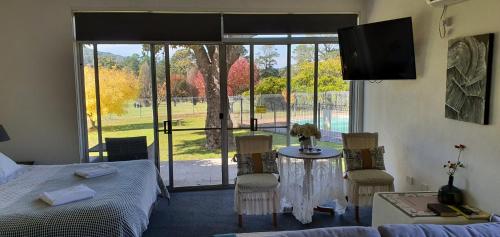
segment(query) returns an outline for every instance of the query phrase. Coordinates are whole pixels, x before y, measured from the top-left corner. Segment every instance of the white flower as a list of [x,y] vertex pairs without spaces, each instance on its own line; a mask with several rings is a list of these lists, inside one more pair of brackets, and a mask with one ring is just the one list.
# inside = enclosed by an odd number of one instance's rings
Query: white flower
[[321,137],[321,132],[312,124],[307,123],[303,125],[295,124],[293,125],[290,131],[290,135],[293,136],[297,136],[301,137],[301,136],[305,137],[309,137],[313,136],[317,139],[320,139]]

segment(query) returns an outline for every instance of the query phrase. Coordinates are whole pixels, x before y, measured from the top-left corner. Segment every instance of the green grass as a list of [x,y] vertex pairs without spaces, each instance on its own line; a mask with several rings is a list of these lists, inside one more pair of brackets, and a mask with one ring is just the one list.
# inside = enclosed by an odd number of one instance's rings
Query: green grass
[[[127,108],[127,113],[120,116],[104,116],[102,119],[103,140],[107,137],[124,137],[147,136],[148,144],[152,144],[154,140],[152,107],[134,108],[131,103]],[[205,147],[206,138],[204,130],[198,131],[177,131],[173,132],[173,148],[174,160],[195,160],[215,158],[219,159],[221,155],[220,149],[216,150],[210,150]],[[206,109],[206,103],[199,103],[194,106],[190,103],[177,103],[177,105],[172,107],[172,119],[183,119],[183,125],[173,124],[173,128],[201,128],[205,127]],[[160,153],[160,161],[168,161],[168,139],[167,135],[160,131],[159,135]],[[263,131],[259,131],[254,134],[269,134],[273,135],[273,144],[275,149],[286,146],[287,135]],[[164,103],[159,106],[159,130],[163,129],[163,125],[161,121],[166,120],[166,108]],[[93,147],[98,143],[97,132],[95,129],[91,129],[88,134],[89,140],[89,147]],[[325,142],[318,142],[318,146],[336,148],[341,148],[341,144]],[[233,130],[233,136],[249,135],[252,133],[248,130]],[[232,116],[239,119],[239,109],[235,109]],[[297,138],[291,137],[291,144],[298,144]],[[235,154],[234,149],[230,147],[229,158]],[[263,115],[263,117],[274,117],[270,112]],[[91,157],[98,155],[90,153]],[[280,113],[279,117],[284,116]]]

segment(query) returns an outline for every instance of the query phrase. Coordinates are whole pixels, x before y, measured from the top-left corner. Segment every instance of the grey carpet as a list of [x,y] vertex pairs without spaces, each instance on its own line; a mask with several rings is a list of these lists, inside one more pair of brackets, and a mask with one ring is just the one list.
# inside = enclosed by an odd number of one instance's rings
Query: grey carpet
[[[214,191],[181,192],[171,193],[171,199],[170,206],[165,199],[160,199],[152,213],[147,231],[143,235],[144,237],[157,236],[187,237],[210,236],[217,234],[243,232],[257,232],[268,231],[291,230],[326,227],[337,226],[347,226],[358,225],[354,219],[354,208],[349,208],[345,214],[332,216],[325,213],[316,213],[313,217],[313,222],[304,226],[299,222],[290,214],[278,214],[278,227],[273,229],[271,215],[265,216],[243,216],[243,228],[238,228],[237,221],[237,216],[233,210],[233,190],[216,190]],[[361,222],[359,225],[369,226],[371,223],[371,208],[361,208]]]

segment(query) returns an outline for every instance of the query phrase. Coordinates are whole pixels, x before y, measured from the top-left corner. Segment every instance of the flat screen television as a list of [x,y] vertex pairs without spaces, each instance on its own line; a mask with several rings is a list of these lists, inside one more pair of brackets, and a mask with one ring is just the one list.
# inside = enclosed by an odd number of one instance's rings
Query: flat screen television
[[411,17],[403,18],[339,29],[338,32],[339,42],[343,76],[344,80],[391,80],[416,79],[415,59],[413,38],[412,21]]

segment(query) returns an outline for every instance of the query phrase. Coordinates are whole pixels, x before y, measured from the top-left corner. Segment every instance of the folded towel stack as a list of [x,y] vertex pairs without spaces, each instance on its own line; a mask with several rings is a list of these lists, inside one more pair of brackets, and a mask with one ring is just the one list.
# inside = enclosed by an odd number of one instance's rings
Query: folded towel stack
[[94,166],[87,168],[85,168],[75,171],[75,175],[85,178],[92,178],[107,175],[114,173],[118,171],[117,168],[106,164],[99,164],[101,165]]
[[52,206],[56,206],[77,201],[91,198],[95,196],[96,192],[85,185],[81,184],[81,185],[74,186],[67,188],[54,191],[50,192],[45,192],[41,194],[39,198],[43,201]]

